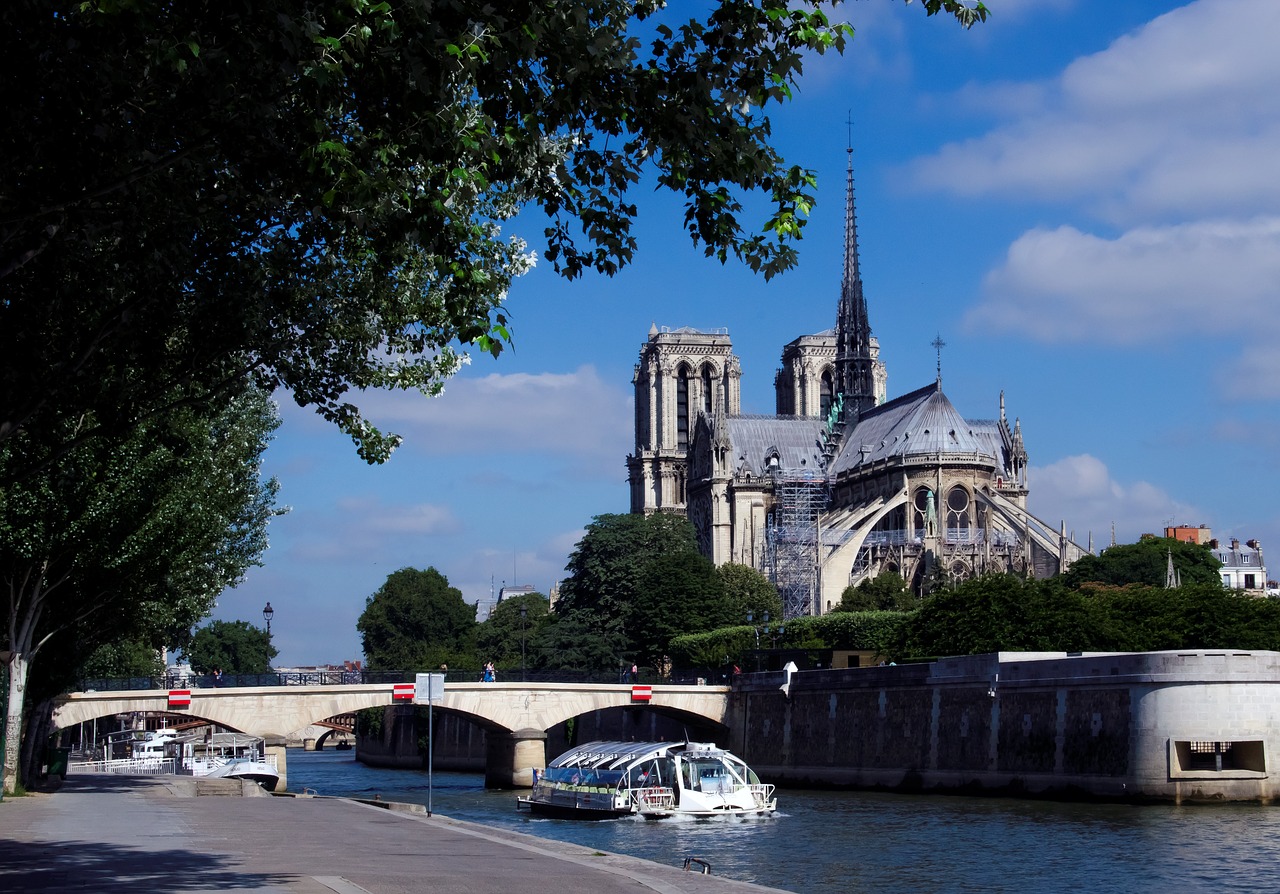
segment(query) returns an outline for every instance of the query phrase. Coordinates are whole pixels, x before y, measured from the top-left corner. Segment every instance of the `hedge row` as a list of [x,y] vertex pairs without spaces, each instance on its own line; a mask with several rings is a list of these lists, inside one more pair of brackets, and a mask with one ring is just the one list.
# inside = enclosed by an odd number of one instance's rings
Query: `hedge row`
[[[818,617],[799,617],[785,622],[785,633],[775,641],[761,638],[761,648],[865,650],[887,653],[900,634],[901,626],[910,615],[902,612],[872,611],[868,612],[836,612]],[[670,646],[670,656],[676,668],[698,668],[717,667],[737,660],[757,647],[756,628],[744,625],[718,629],[703,633],[681,635],[673,639]]]

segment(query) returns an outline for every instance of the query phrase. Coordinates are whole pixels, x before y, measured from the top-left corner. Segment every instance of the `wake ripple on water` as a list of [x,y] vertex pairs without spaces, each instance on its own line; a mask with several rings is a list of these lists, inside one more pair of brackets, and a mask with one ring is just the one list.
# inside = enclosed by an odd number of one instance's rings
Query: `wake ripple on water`
[[[789,790],[779,790],[780,813],[768,818],[673,821],[617,820],[577,821],[537,818],[515,810],[515,793],[485,790],[479,774],[434,773],[429,784],[434,813],[678,866],[689,856],[708,861],[714,874],[806,894],[880,894],[887,891],[910,891],[914,894],[1084,892],[1088,894],[1189,894],[1193,892],[1275,892],[1280,885],[1280,811],[1259,805],[1177,807],[1070,804],[1002,799]],[[369,768],[355,762],[351,752],[288,753],[288,777],[290,789],[314,788],[319,794],[427,803],[428,781],[426,772]]]

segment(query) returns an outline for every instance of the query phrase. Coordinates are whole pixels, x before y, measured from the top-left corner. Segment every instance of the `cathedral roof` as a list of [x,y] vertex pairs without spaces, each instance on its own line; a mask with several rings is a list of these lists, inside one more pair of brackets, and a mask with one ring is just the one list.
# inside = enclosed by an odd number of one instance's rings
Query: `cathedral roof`
[[820,437],[824,424],[822,419],[793,416],[742,415],[724,417],[723,422],[732,447],[732,467],[736,473],[749,472],[754,476],[760,477],[768,473],[771,457],[777,457],[777,467],[784,469],[820,469]]
[[995,423],[987,421],[970,421],[963,418],[943,393],[936,382],[876,407],[863,415],[852,429],[845,434],[839,455],[833,461],[831,471],[834,475],[851,471],[864,464],[916,455],[961,454],[981,454],[996,464],[1001,454],[999,433]]

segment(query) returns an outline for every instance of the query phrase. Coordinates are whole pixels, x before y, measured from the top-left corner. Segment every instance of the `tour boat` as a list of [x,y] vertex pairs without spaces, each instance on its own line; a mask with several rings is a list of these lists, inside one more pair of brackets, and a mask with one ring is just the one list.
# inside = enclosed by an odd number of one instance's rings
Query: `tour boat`
[[[111,734],[102,759],[73,763],[68,770],[73,773],[107,773],[141,775],[186,775],[198,777],[250,779],[272,792],[279,785],[279,776],[276,755],[265,755],[264,739],[237,733],[211,733],[207,736],[183,735],[172,729],[163,728],[152,731],[123,731]],[[115,757],[122,743],[129,746],[128,757],[121,759]]]
[[713,744],[684,742],[599,742],[584,744],[560,755],[538,774],[530,796],[517,798],[517,807],[536,814],[579,819],[594,819],[634,815],[646,818],[689,817],[695,818],[764,816],[777,811],[773,785],[763,783],[744,761]]
[[265,755],[264,739],[237,733],[212,733],[206,740],[189,743],[183,751],[182,763],[178,772],[199,777],[249,779],[258,783],[269,791],[274,791],[280,781],[275,755]]

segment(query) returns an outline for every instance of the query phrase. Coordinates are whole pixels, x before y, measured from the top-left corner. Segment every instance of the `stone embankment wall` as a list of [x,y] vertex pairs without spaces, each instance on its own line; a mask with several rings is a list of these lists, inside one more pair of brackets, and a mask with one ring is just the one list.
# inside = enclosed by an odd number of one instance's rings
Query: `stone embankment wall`
[[1271,768],[1280,753],[1280,652],[1205,652],[1078,654],[1009,653],[948,659],[929,664],[794,673],[750,676],[731,695],[730,747],[768,780],[803,786],[841,786],[902,791],[940,791],[1139,800],[1272,800],[1279,791]]

